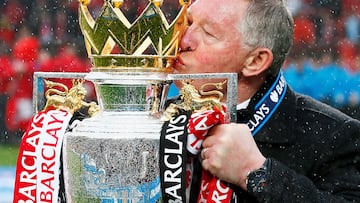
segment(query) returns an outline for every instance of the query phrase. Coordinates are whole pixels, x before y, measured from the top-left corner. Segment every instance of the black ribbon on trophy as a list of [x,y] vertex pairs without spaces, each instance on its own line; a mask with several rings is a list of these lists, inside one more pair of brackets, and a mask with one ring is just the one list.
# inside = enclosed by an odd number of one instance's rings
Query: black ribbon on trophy
[[186,147],[188,131],[187,130],[187,126],[189,119],[190,115],[190,111],[183,111],[177,115],[173,117],[168,121],[165,122],[162,129],[160,140],[160,175],[162,190],[162,197],[165,202],[172,202],[169,200],[180,200],[181,202],[185,202],[186,196],[185,197],[186,179],[186,172],[187,152]]
[[[201,177],[201,189],[198,195],[191,191],[193,173],[194,161],[200,153],[202,142],[210,128],[219,123],[225,123],[229,121],[226,117],[226,108],[221,102],[223,95],[220,90],[226,81],[218,83],[206,83],[200,87],[200,92],[189,82],[184,82],[180,91],[182,104],[170,104],[166,110],[164,115],[169,119],[164,124],[161,132],[160,145],[160,174],[163,202],[189,202],[189,199],[197,199],[199,203],[203,201],[210,202],[215,202],[214,197],[226,197],[220,202],[230,202],[232,191],[228,184],[211,175],[211,174],[203,169]],[[202,90],[209,86],[212,86],[216,88],[206,93]],[[204,97],[205,94],[212,96]]]

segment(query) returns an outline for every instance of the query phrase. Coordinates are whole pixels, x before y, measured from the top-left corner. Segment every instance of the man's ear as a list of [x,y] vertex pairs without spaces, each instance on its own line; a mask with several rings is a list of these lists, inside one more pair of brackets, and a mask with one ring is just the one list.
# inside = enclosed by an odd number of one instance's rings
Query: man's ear
[[244,67],[242,70],[242,74],[246,77],[254,76],[258,75],[268,69],[271,64],[273,60],[273,54],[271,50],[267,48],[256,48],[256,49],[250,52],[246,59],[244,63]]

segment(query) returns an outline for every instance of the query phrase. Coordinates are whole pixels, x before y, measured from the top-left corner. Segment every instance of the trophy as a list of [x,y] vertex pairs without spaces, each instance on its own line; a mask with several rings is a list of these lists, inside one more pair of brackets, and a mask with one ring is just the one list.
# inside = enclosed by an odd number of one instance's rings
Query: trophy
[[[134,22],[130,23],[121,10],[124,0],[104,0],[104,4],[98,17],[94,19],[88,9],[89,0],[80,0],[79,7],[79,22],[85,41],[87,51],[92,64],[91,72],[87,74],[43,73],[35,73],[34,88],[36,87],[41,77],[69,77],[84,78],[93,82],[95,86],[100,111],[91,118],[87,118],[78,123],[73,129],[65,134],[63,142],[63,166],[66,197],[68,202],[162,202],[159,161],[160,132],[164,123],[168,119],[180,109],[192,110],[196,101],[201,106],[206,99],[200,99],[201,95],[191,86],[190,80],[199,79],[225,78],[221,85],[227,85],[227,100],[226,108],[231,121],[236,121],[237,75],[232,73],[210,74],[194,74],[190,75],[172,74],[172,66],[177,55],[179,42],[187,26],[186,11],[189,1],[183,0],[179,1],[181,8],[176,18],[169,24],[161,9],[162,0],[150,0],[144,10]],[[172,105],[166,110],[167,93],[172,80],[182,80],[188,89],[182,89],[182,100],[189,101],[176,106]],[[36,112],[40,102],[38,101],[39,95],[35,95],[34,106]],[[190,97],[196,93],[197,98]],[[92,103],[86,105],[93,107]],[[35,89],[34,93],[39,91]]]
[[[170,82],[166,77],[171,71],[171,65],[177,54],[179,41],[186,27],[186,7],[188,2],[182,1],[182,7],[174,21],[169,25],[160,7],[163,1],[151,0],[141,14],[134,22],[130,23],[121,10],[123,1],[117,0],[105,0],[103,7],[98,17],[94,19],[87,7],[90,1],[82,0],[79,4],[79,19],[80,27],[84,36],[87,51],[92,63],[92,68],[90,73],[84,78],[94,83],[101,112],[96,116],[83,120],[70,132],[65,135],[63,147],[63,159],[64,177],[67,201],[72,202],[157,202],[161,201],[161,196],[158,161],[159,135],[162,124],[160,118],[164,108],[166,97]],[[114,49],[120,50],[115,53]]]

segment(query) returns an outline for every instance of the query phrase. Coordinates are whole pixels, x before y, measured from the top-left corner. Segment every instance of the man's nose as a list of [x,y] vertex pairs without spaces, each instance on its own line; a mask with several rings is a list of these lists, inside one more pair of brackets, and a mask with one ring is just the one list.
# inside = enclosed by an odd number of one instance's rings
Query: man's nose
[[180,42],[180,47],[181,51],[191,51],[195,49],[195,43],[191,26],[189,26],[186,30]]

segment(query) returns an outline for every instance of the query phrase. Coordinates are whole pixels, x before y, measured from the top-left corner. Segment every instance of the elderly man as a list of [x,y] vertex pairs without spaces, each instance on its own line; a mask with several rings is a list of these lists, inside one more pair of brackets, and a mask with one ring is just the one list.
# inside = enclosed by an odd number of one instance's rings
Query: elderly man
[[[195,167],[192,193],[201,193],[200,182],[201,168],[209,172],[216,177],[231,184],[233,202],[360,202],[360,122],[347,116],[336,110],[309,97],[294,92],[282,77],[280,69],[292,45],[293,31],[293,19],[282,0],[196,0],[188,10],[189,25],[181,42],[181,51],[176,64],[175,73],[201,73],[234,72],[238,73],[238,123],[223,124],[217,125],[210,130],[203,143],[199,167]],[[202,81],[196,81],[194,85],[199,87]]]

